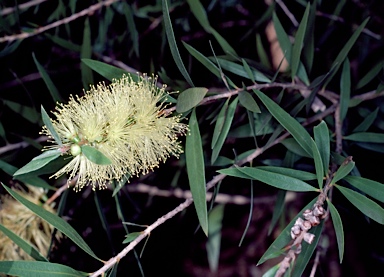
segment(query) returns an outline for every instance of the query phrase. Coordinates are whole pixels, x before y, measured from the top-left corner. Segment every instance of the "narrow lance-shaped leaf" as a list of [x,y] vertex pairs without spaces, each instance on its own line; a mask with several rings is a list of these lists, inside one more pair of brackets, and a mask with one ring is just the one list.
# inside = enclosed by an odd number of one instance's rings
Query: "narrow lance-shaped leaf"
[[301,54],[302,51],[304,38],[307,26],[309,12],[310,10],[310,4],[308,3],[302,19],[301,21],[295,37],[295,41],[292,49],[291,66],[291,75],[292,79],[294,79],[296,75],[297,71],[299,67]]
[[351,156],[348,156],[340,166],[334,175],[332,180],[331,183],[334,184],[346,176],[351,172],[355,165],[355,162],[353,161]]
[[327,200],[328,205],[329,207],[332,220],[336,235],[337,242],[338,246],[340,263],[342,263],[344,251],[344,234],[342,222],[339,214],[337,210],[331,201]]
[[205,169],[201,138],[197,120],[195,108],[194,108],[191,115],[189,122],[190,131],[190,135],[186,137],[186,147],[185,151],[187,172],[191,191],[194,202],[195,207],[201,227],[205,234],[208,235],[208,217],[207,213],[206,192]]
[[324,169],[322,159],[318,148],[315,142],[312,140],[313,144],[312,142],[313,156],[315,165],[315,169],[317,177],[318,184],[320,189],[322,189],[323,185]]
[[228,111],[226,116],[225,119],[223,127],[220,133],[216,143],[213,148],[212,153],[211,160],[211,164],[214,164],[225,141],[227,137],[236,109],[238,101],[238,98],[235,98],[232,102],[228,107]]
[[8,275],[14,276],[33,277],[64,277],[62,276],[70,277],[89,276],[89,274],[84,272],[76,271],[76,270],[64,265],[56,263],[45,262],[39,261],[0,261],[0,273],[4,273]]
[[366,132],[360,132],[358,133],[354,133],[350,135],[346,136],[343,137],[343,139],[347,140],[364,142],[375,143],[384,143],[384,134],[380,133]]
[[50,93],[54,102],[61,102],[62,100],[58,90],[47,73],[44,68],[39,62],[36,57],[34,53],[32,53],[33,58],[37,68]]
[[214,148],[220,135],[222,131],[225,120],[227,113],[230,98],[228,98],[225,102],[220,111],[217,117],[216,123],[214,129],[213,136],[212,134],[211,149],[213,149]]
[[48,260],[33,246],[29,243],[1,224],[0,225],[0,231],[9,238],[23,250],[29,255],[33,258],[38,261],[43,261],[48,262]]
[[101,261],[94,253],[79,234],[72,228],[73,227],[61,218],[54,214],[47,211],[43,208],[33,203],[26,199],[21,196],[16,192],[7,187],[6,185],[2,184],[2,185],[7,191],[10,194],[18,201],[33,212],[38,216],[49,223],[63,233],[87,253],[94,258]]
[[356,133],[363,132],[367,131],[369,128],[373,123],[377,117],[379,109],[379,107],[376,108],[376,109],[367,116],[364,119],[355,129],[353,129],[352,133]]
[[384,203],[384,184],[365,178],[357,176],[347,176],[343,178],[345,180],[353,186],[358,189],[372,197]]
[[359,193],[347,188],[337,185],[336,186],[345,197],[359,210],[367,216],[379,223],[384,225],[384,209],[379,205],[365,196]]
[[179,70],[190,86],[194,87],[194,85],[190,77],[188,72],[185,67],[180,55],[175,38],[169,13],[169,10],[167,0],[162,0],[162,5],[163,15],[165,30],[168,41],[173,58]]
[[208,220],[209,226],[209,231],[208,240],[206,246],[207,253],[209,265],[211,272],[216,272],[218,268],[220,252],[221,238],[221,234],[222,222],[224,214],[224,205],[218,205],[212,209],[209,214]]
[[63,145],[60,137],[56,131],[52,123],[50,118],[45,110],[43,106],[41,106],[41,111],[43,123],[44,123],[46,127],[49,131],[57,144],[61,147]]
[[314,136],[315,142],[320,153],[324,170],[325,175],[328,175],[329,164],[330,158],[330,144],[329,131],[327,125],[323,120],[321,123],[314,127]]
[[252,112],[261,113],[261,111],[255,100],[253,98],[249,92],[245,91],[241,91],[238,96],[239,98],[240,103],[248,110]]
[[346,58],[343,64],[343,65],[340,82],[340,120],[342,121],[344,120],[348,110],[348,107],[350,98],[351,86],[350,65],[348,58]]
[[[92,54],[91,35],[91,31],[89,22],[89,18],[87,18],[84,23],[83,40],[80,55],[81,59],[87,59],[91,58]],[[94,83],[93,78],[93,74],[91,70],[82,63],[81,64],[80,63],[83,86],[84,88],[88,89],[89,85]]]
[[208,89],[203,87],[193,87],[195,88],[190,88],[185,90],[181,92],[177,100],[176,111],[179,113],[185,112],[191,109],[199,104],[203,99],[208,91]]
[[108,165],[112,163],[103,153],[93,147],[92,147],[88,145],[82,145],[81,148],[82,153],[92,162],[99,165]]
[[35,171],[43,167],[60,156],[61,156],[61,154],[60,150],[56,149],[57,150],[49,150],[44,152],[38,156],[34,158],[28,163],[24,166],[15,172],[13,175],[16,176],[24,174]]
[[312,143],[311,145],[312,138],[302,125],[295,119],[278,105],[263,93],[261,91],[255,90],[255,94],[257,95],[267,108],[268,110],[277,121],[290,133],[297,142],[305,151],[310,157],[313,157],[312,148]]
[[84,59],[86,58],[80,60],[90,68],[104,77],[110,81],[111,81],[116,78],[120,78],[124,75],[129,75],[135,81],[139,81],[139,77],[135,74],[128,73],[128,72],[122,69],[102,62],[90,59]]

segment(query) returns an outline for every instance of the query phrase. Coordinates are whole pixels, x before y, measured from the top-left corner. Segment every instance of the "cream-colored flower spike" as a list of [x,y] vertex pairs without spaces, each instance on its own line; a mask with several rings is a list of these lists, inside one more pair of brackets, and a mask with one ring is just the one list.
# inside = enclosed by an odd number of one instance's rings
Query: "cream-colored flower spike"
[[[69,172],[69,181],[79,174],[75,189],[79,190],[90,183],[93,188],[105,188],[107,183],[114,179],[119,180],[126,175],[134,175],[145,174],[152,170],[171,155],[178,156],[183,151],[178,140],[178,135],[185,135],[188,129],[187,125],[179,122],[180,116],[167,116],[164,112],[164,99],[167,94],[164,87],[160,89],[156,87],[156,78],[142,76],[139,82],[134,82],[131,77],[124,76],[122,79],[114,80],[107,86],[103,83],[93,87],[81,97],[71,98],[68,104],[60,104],[54,113],[57,118],[52,123],[62,142],[63,146],[55,145],[48,148],[59,149],[62,153],[71,155],[74,159],[52,176],[58,177]],[[98,164],[90,161],[82,151],[84,144],[97,150],[110,160],[110,164]],[[52,133],[44,126],[42,133],[52,137]]]

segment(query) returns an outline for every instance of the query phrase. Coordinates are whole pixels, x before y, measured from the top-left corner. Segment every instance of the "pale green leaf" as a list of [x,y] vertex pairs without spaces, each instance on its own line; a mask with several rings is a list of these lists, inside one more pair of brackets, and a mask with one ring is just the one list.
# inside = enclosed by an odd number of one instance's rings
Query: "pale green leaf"
[[60,156],[61,156],[61,154],[60,150],[56,149],[57,150],[49,150],[44,152],[38,156],[32,159],[31,161],[21,168],[14,173],[14,176],[16,176],[24,174],[35,171],[43,167]]
[[103,153],[93,147],[92,147],[88,145],[82,145],[81,148],[82,153],[86,156],[87,159],[96,164],[101,165],[108,165],[112,163]]
[[199,87],[195,87],[193,88],[189,88],[180,93],[180,94],[177,100],[176,111],[179,113],[187,112],[188,111],[199,104],[203,99],[208,91],[208,89],[207,88]]
[[61,147],[63,145],[61,139],[59,135],[55,129],[50,118],[42,105],[41,106],[41,113],[43,122],[50,133],[54,139],[57,144]]
[[248,110],[252,112],[261,113],[261,111],[259,107],[254,99],[249,92],[245,91],[241,91],[238,96],[239,98],[239,102]]
[[206,192],[205,169],[201,138],[195,109],[193,109],[189,122],[190,134],[186,138],[185,154],[186,158],[186,164],[189,182],[192,195],[194,202],[195,207],[201,227],[205,234],[208,236],[208,217],[207,213]]
[[124,244],[129,243],[136,239],[136,238],[142,234],[144,233],[140,232],[133,232],[128,234],[127,233],[126,237],[122,243]]

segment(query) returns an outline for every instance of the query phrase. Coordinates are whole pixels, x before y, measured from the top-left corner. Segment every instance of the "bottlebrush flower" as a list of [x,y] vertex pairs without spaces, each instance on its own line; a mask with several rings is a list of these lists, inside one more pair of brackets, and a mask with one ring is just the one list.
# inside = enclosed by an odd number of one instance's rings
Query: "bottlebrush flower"
[[[51,237],[54,227],[39,217],[26,207],[7,194],[0,197],[1,204],[0,215],[0,223],[8,229],[37,248],[42,255],[46,256],[51,242]],[[4,233],[0,232],[0,260],[32,260],[34,259],[22,250],[9,238]],[[31,186],[28,186],[28,192],[19,188],[14,189],[23,197],[32,202],[38,205],[42,205],[41,199],[46,197],[43,189]],[[56,213],[52,205],[43,204],[44,209],[52,213]],[[56,232],[56,237],[58,240],[61,236],[61,232]]]
[[[69,181],[79,174],[75,189],[79,190],[87,184],[91,184],[93,188],[105,188],[107,183],[114,179],[119,180],[126,175],[134,175],[145,174],[152,170],[171,155],[178,156],[183,151],[177,138],[179,134],[184,135],[188,129],[187,125],[179,122],[181,116],[167,116],[164,110],[166,106],[164,102],[167,93],[164,87],[160,89],[156,87],[156,78],[141,77],[138,82],[133,81],[131,77],[124,76],[120,79],[114,80],[107,86],[103,83],[93,87],[81,97],[71,97],[68,104],[60,104],[54,112],[56,119],[52,123],[63,145],[54,145],[48,148],[57,149],[73,158],[70,162],[52,176],[58,177],[69,172]],[[90,149],[106,157],[108,162],[99,163],[92,161],[85,151]],[[54,137],[48,128],[44,125],[42,133]]]

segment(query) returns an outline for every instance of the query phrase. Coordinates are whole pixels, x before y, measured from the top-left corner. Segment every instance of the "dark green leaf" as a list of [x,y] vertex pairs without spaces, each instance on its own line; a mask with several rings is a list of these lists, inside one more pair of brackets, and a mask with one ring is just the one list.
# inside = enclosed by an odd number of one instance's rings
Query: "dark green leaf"
[[336,186],[345,197],[359,210],[367,216],[379,223],[384,225],[384,209],[375,202],[363,195],[350,189],[337,185]]
[[384,134],[380,133],[366,132],[360,132],[358,133],[354,133],[350,135],[346,136],[343,137],[343,139],[347,140],[364,142],[375,143],[384,143]]
[[[267,52],[265,49],[264,45],[263,45],[261,37],[259,33],[257,33],[256,36],[256,43],[257,53],[260,60],[260,63],[266,67],[267,68],[271,68],[271,66]],[[254,80],[253,81],[254,83]]]
[[314,127],[314,136],[315,142],[320,153],[324,170],[325,175],[328,175],[328,172],[330,160],[330,142],[329,131],[327,125],[323,120],[321,123]]
[[129,243],[136,239],[136,238],[142,234],[144,233],[140,232],[133,232],[128,234],[127,233],[126,237],[122,243],[124,244]]
[[193,87],[195,88],[191,88],[184,90],[186,91],[181,92],[177,100],[176,110],[178,113],[182,113],[188,111],[199,104],[203,99],[208,91],[208,89],[207,88],[199,87]]
[[198,21],[201,26],[203,27],[206,32],[210,33],[211,29],[211,25],[210,24],[205,10],[203,6],[199,0],[187,0],[188,3],[190,7],[191,11]]
[[241,91],[239,94],[239,100],[242,105],[248,110],[252,112],[261,113],[261,111],[259,107],[254,99],[249,92],[245,91]]
[[220,252],[221,236],[222,221],[224,214],[224,205],[216,205],[210,212],[208,217],[209,231],[208,236],[208,240],[206,246],[207,253],[209,265],[211,272],[216,272],[218,268]]
[[339,214],[337,210],[333,204],[332,205],[331,201],[327,200],[328,205],[330,212],[332,220],[336,235],[337,242],[338,246],[340,263],[342,263],[344,251],[344,234],[342,222]]
[[112,163],[103,153],[93,147],[92,147],[88,145],[82,145],[81,148],[82,153],[87,157],[87,159],[96,164],[101,165],[108,165]]
[[27,164],[18,170],[14,173],[14,176],[16,176],[28,173],[39,169],[43,167],[47,164],[59,157],[61,154],[60,150],[49,150],[44,152],[38,156],[34,158]]
[[139,58],[139,36],[134,19],[134,10],[132,6],[127,3],[123,2],[122,4],[124,4],[124,13],[127,21],[127,25],[130,35],[133,46],[133,49],[137,57],[138,56]]
[[[90,59],[92,55],[91,34],[90,26],[89,22],[89,18],[86,18],[84,25],[83,38],[83,40],[80,55],[81,59]],[[90,85],[94,83],[92,70],[91,70],[82,63],[81,64],[80,63],[83,86],[86,89],[88,89]]]
[[25,119],[34,124],[39,122],[39,115],[34,108],[29,107],[16,102],[15,102],[8,100],[2,100],[3,103],[16,113],[23,117]]
[[357,39],[363,30],[365,26],[369,20],[369,18],[367,18],[356,30],[352,36],[350,38],[347,43],[345,43],[342,49],[339,53],[332,65],[331,68],[332,73],[328,75],[325,82],[324,87],[328,86],[327,85],[332,79],[347,56],[349,52],[355,43]]
[[364,119],[352,132],[352,133],[365,132],[366,132],[373,123],[377,117],[379,109],[379,107],[376,108],[376,109],[367,116]]
[[40,261],[0,261],[0,272],[3,273],[14,276],[31,277],[64,277],[62,276],[71,277],[87,276],[90,274],[78,271],[77,271],[67,266],[55,263],[44,262]]
[[122,77],[123,75],[127,75],[131,77],[136,83],[139,79],[138,75],[131,74],[126,71],[122,69],[102,62],[90,59],[82,59],[81,61],[90,68],[104,77],[109,80],[112,81],[112,79],[118,79]]
[[206,192],[205,169],[201,138],[197,120],[196,117],[196,112],[193,108],[189,123],[190,131],[190,135],[186,139],[185,153],[186,159],[186,164],[188,176],[190,187],[194,202],[195,207],[201,227],[205,234],[208,236],[208,217],[207,213]]
[[185,67],[180,55],[175,38],[169,13],[169,9],[168,7],[167,0],[162,0],[162,5],[164,24],[166,34],[172,55],[175,62],[179,70],[190,86],[194,87],[194,85],[190,77],[188,72]]
[[312,145],[314,162],[315,164],[315,168],[318,184],[320,189],[324,188],[323,187],[324,168],[323,165],[322,158],[320,154],[319,150],[315,142],[313,141]]
[[305,151],[310,157],[313,157],[312,148],[312,142],[311,144],[312,139],[311,137],[302,125],[294,118],[268,97],[260,91],[255,90],[256,95],[257,95],[267,108],[268,110],[275,118],[293,137],[297,142]]
[[291,66],[291,74],[292,80],[295,78],[297,71],[299,67],[301,54],[302,51],[304,38],[307,26],[309,12],[310,10],[310,3],[308,3],[302,19],[299,26],[295,37],[295,41],[292,50],[292,55],[290,64]]
[[383,61],[381,61],[378,63],[369,70],[366,75],[359,80],[356,86],[356,89],[359,89],[365,86],[366,85],[376,77],[377,77],[380,71],[382,70],[383,66]]
[[384,202],[384,184],[368,179],[356,176],[347,176],[343,178],[345,180],[353,186],[361,191],[378,200],[382,202]]
[[50,134],[51,134],[55,141],[58,145],[60,147],[63,145],[61,139],[59,135],[56,131],[52,123],[50,118],[42,105],[41,106],[41,113],[43,122],[48,130],[49,130]]
[[274,12],[272,17],[273,21],[273,22],[278,40],[281,48],[285,56],[285,59],[289,62],[291,62],[292,45],[288,36],[283,27],[276,14]]
[[238,102],[238,98],[235,98],[232,102],[228,107],[228,109],[223,126],[220,133],[216,143],[212,149],[211,164],[214,164],[224,143],[226,139],[233,120],[234,114],[236,110]]
[[293,191],[317,191],[317,189],[310,185],[298,179],[292,177],[277,173],[264,170],[258,168],[246,167],[237,167],[235,168],[230,168],[218,170],[219,173],[224,174],[235,177],[257,180],[267,184],[281,189]]
[[311,158],[308,153],[304,151],[304,150],[297,142],[294,138],[287,138],[281,142],[288,150],[295,154],[300,156],[305,157]]
[[298,217],[300,217],[305,210],[308,209],[312,208],[313,204],[316,202],[317,198],[318,197],[316,197],[300,211],[280,234],[270,246],[260,259],[257,264],[258,265],[259,265],[265,262],[265,261],[278,256],[279,255],[283,253],[282,249],[286,246],[288,245],[288,243],[292,241],[290,233],[291,229],[293,226]]
[[342,179],[346,176],[351,172],[355,165],[355,163],[352,159],[352,157],[347,157],[344,161],[340,166],[334,175],[332,180],[331,183],[334,184],[338,182],[338,181]]
[[247,60],[242,59],[243,67],[248,76],[250,80],[254,83],[256,82],[252,71],[250,67],[246,61]]
[[65,221],[61,218],[54,214],[47,211],[42,207],[31,202],[21,196],[16,192],[12,190],[3,184],[2,184],[5,189],[18,201],[37,215],[59,230],[75,243],[82,249],[91,256],[96,259],[100,260],[94,253],[79,234]]
[[348,110],[350,98],[351,86],[350,65],[348,58],[346,58],[343,64],[340,83],[340,120],[342,121],[344,120]]
[[36,260],[40,261],[44,261],[47,262],[48,260],[34,247],[29,243],[4,226],[0,224],[0,231],[9,238],[17,245],[29,255]]
[[285,201],[286,191],[284,190],[279,190],[277,193],[276,201],[274,206],[273,213],[272,217],[271,222],[268,229],[268,236],[270,236],[274,228],[284,209],[285,205]]
[[54,102],[62,102],[62,98],[60,96],[59,92],[49,76],[42,65],[40,64],[36,58],[34,53],[32,53],[33,58],[39,72],[49,91],[51,95]]

